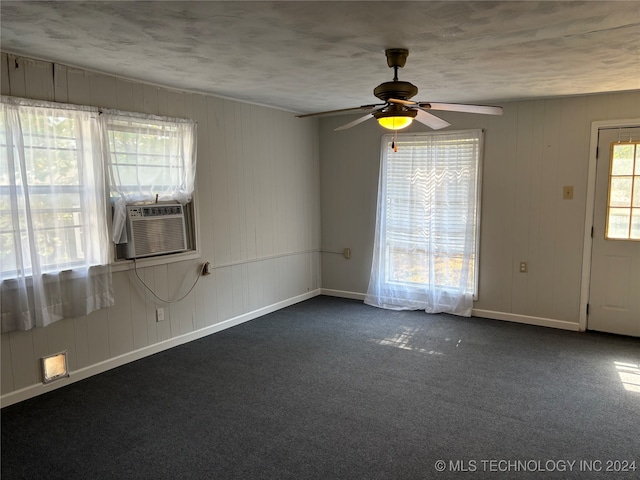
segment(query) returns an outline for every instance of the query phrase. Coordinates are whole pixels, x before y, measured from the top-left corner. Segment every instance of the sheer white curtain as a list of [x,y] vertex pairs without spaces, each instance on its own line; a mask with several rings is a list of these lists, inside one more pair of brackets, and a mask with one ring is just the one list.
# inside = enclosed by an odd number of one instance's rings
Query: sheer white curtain
[[378,194],[376,231],[371,276],[365,303],[382,308],[424,310],[428,313],[444,312],[464,316],[470,316],[477,289],[477,257],[482,139],[482,130],[401,135],[396,139],[397,153],[391,146],[393,138],[388,134],[383,139]]
[[169,118],[139,114],[127,114],[117,111],[103,111],[100,117],[104,150],[109,168],[112,198],[115,198],[112,239],[116,243],[126,243],[126,203],[176,200],[183,204],[190,201],[194,192],[196,163],[196,124],[192,120]]
[[109,245],[104,170],[96,109],[28,100],[2,96],[0,107],[0,306],[2,333],[45,326],[62,318],[83,315],[114,304],[109,265]]

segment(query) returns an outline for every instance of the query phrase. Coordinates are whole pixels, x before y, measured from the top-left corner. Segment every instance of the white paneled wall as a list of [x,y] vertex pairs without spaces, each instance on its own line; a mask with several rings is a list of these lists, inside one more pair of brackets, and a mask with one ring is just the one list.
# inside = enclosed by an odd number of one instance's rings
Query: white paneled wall
[[[162,115],[193,118],[198,124],[198,156],[196,197],[198,205],[201,259],[139,268],[140,277],[162,298],[176,298],[187,291],[197,276],[202,262],[209,261],[214,266],[213,275],[201,278],[193,292],[180,302],[168,305],[157,300],[143,288],[132,270],[114,272],[115,306],[80,318],[65,319],[48,327],[2,335],[1,354],[1,391],[3,396],[40,384],[39,360],[41,356],[67,349],[71,372],[86,371],[132,353],[159,350],[163,341],[170,341],[254,312],[260,313],[317,293],[320,286],[320,235],[319,146],[317,120],[298,120],[291,113],[194,93],[183,92],[135,82],[112,76],[2,53],[2,94]],[[165,321],[156,323],[154,310],[159,307],[165,307]]]
[[[504,103],[505,115],[496,117],[466,114],[441,113],[456,129],[484,128],[485,132],[479,277],[479,297],[475,305],[476,313],[496,318],[517,319],[574,328],[578,326],[585,212],[591,123],[597,120],[640,118],[640,92],[631,92]],[[349,116],[322,119],[320,125],[321,165],[322,249],[338,251],[346,247],[352,248],[352,258],[348,260],[331,253],[322,254],[322,289],[361,294],[367,291],[374,239],[377,188],[382,130],[373,120],[345,131],[333,132],[334,128],[349,121]],[[574,185],[574,200],[562,200],[562,185]],[[528,262],[528,274],[520,274],[517,267],[522,260]],[[410,127],[409,132],[428,130],[417,125]]]

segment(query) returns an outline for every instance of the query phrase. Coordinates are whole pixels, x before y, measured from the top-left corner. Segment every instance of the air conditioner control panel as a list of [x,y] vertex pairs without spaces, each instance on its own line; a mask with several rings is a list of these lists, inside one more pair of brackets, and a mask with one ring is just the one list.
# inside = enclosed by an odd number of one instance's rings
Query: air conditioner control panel
[[129,218],[158,217],[163,217],[173,215],[183,215],[182,206],[173,204],[171,205],[163,205],[141,206],[128,206],[128,214]]

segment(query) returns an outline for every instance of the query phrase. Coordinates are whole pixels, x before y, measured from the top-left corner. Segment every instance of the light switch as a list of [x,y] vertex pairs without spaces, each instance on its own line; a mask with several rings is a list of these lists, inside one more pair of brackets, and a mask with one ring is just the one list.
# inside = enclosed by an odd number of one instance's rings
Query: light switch
[[563,199],[568,200],[569,200],[573,199],[573,186],[563,186]]

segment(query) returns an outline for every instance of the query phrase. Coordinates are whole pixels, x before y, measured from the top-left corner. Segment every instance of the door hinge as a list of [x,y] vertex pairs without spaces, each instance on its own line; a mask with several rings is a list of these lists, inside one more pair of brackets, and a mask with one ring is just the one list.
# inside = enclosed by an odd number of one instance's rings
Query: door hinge
[[596,159],[600,158],[599,157],[599,146],[597,146],[596,149]]
[[594,235],[594,228],[592,225],[591,229],[591,233],[590,235],[592,239]]
[[588,303],[587,302],[586,309],[586,314],[589,315],[590,308],[590,304]]

